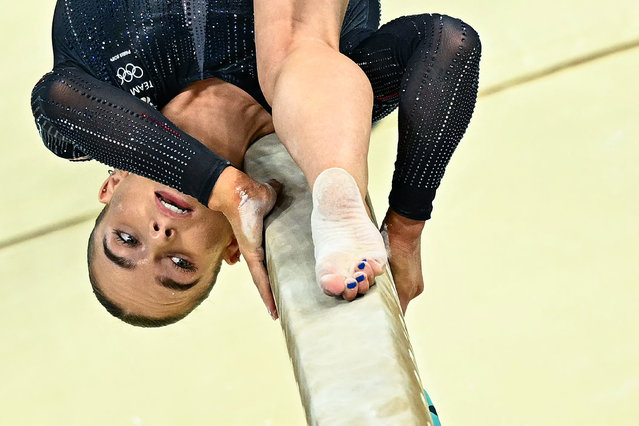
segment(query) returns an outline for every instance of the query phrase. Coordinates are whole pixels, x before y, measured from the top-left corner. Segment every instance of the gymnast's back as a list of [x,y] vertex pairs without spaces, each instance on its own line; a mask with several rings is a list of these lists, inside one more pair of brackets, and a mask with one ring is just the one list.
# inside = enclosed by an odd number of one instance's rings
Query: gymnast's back
[[[117,0],[106,2],[99,0],[59,0],[56,5],[53,26],[54,65],[73,63],[97,79],[117,86],[159,109],[191,83],[208,78],[218,78],[242,88],[270,111],[258,84],[256,68],[253,13],[253,0],[187,0],[183,1],[145,0]],[[375,30],[379,24],[379,0],[352,0],[349,4],[342,31],[343,45],[345,49],[353,45],[358,34],[366,30]]]
[[256,77],[255,51],[253,28],[253,8],[251,0],[231,1],[160,1],[118,0],[106,2],[98,0],[59,0],[56,6],[53,24],[54,65],[72,63],[97,79],[115,85],[159,109],[193,81],[216,77],[239,86],[264,104]]

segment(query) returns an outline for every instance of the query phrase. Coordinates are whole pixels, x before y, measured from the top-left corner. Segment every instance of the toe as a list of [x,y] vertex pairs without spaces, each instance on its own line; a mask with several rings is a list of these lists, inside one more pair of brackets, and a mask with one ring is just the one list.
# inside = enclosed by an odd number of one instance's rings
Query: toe
[[[374,284],[376,275],[370,263],[364,258],[356,267],[354,273],[354,278],[359,272],[363,273],[366,277],[367,284],[372,285]],[[364,293],[369,289],[367,287]],[[360,286],[361,288],[361,283]]]
[[371,282],[368,277],[364,272],[360,272],[355,274],[354,278],[358,284],[358,294],[363,294],[367,293],[370,287],[371,283]]
[[321,277],[319,281],[321,287],[325,294],[332,296],[338,296],[343,294],[345,290],[345,286],[344,277],[340,275],[334,274],[326,274]]
[[374,276],[378,276],[382,274],[384,272],[385,264],[386,263],[381,263],[377,261],[372,259],[368,259],[366,263],[371,267]]
[[346,287],[342,295],[345,300],[350,301],[354,300],[356,297],[358,293],[358,283],[355,279],[351,278],[344,280],[345,286]]

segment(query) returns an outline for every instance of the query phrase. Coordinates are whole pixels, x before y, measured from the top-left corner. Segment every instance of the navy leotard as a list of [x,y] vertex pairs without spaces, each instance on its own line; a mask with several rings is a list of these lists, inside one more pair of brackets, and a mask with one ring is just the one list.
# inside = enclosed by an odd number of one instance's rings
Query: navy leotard
[[[32,110],[44,144],[58,156],[74,160],[95,159],[111,166],[150,178],[193,196],[206,205],[217,178],[230,163],[178,128],[158,111],[193,81],[215,77],[240,87],[270,112],[258,83],[256,70],[252,0],[189,0],[178,2],[151,0],[58,0],[53,25],[54,68],[37,83],[32,94]],[[435,193],[449,159],[470,121],[476,98],[481,45],[476,32],[464,22],[447,16],[426,14],[403,17],[379,27],[379,0],[352,0],[348,6],[340,38],[340,50],[360,66],[369,78],[375,98],[372,120],[378,120],[399,106],[399,135],[398,154],[389,205],[404,216],[420,220],[429,219]]]

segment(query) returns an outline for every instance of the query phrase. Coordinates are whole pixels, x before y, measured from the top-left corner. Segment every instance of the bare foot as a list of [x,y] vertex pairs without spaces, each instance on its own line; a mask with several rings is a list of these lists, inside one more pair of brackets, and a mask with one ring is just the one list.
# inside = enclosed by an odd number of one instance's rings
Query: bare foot
[[313,209],[311,217],[311,225],[315,252],[317,281],[327,295],[340,296],[347,300],[353,300],[357,295],[366,293],[377,275],[382,273],[387,261],[383,239],[371,221],[367,213],[356,182],[348,172],[339,168],[330,168],[321,173],[315,181],[313,189]]
[[381,227],[382,234],[387,242],[390,253],[389,261],[403,313],[405,313],[409,302],[423,292],[424,286],[421,264],[421,235],[425,222],[406,218],[389,209]]

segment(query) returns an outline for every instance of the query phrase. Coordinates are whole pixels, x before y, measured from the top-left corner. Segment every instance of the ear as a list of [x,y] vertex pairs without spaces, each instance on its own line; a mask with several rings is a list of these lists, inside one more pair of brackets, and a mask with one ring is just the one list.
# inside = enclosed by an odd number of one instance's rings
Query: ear
[[224,260],[227,264],[232,265],[240,261],[240,254],[239,245],[236,238],[233,236],[228,246],[224,249],[223,256]]
[[115,189],[120,182],[129,175],[129,172],[119,170],[115,170],[110,174],[100,187],[98,195],[98,199],[101,203],[105,204],[109,203],[113,195]]

